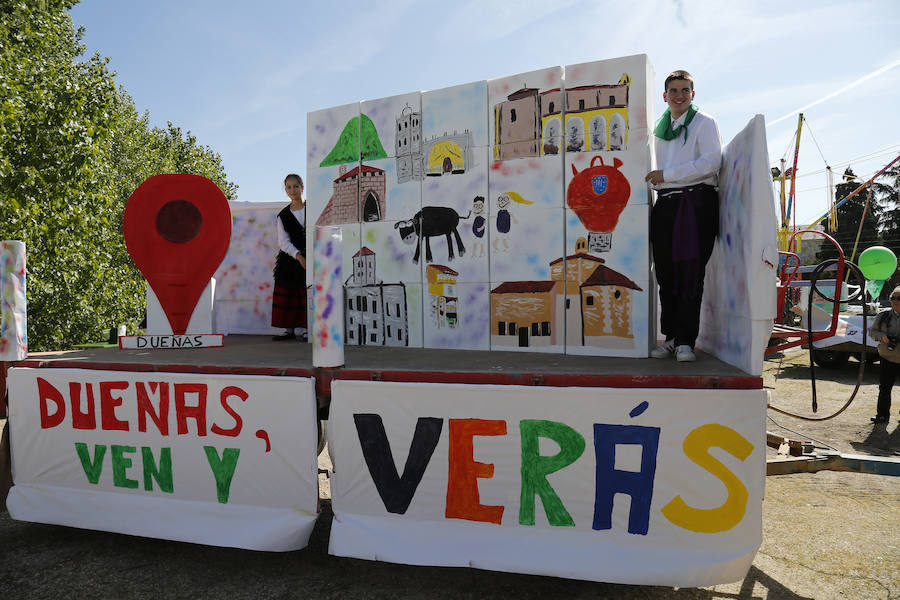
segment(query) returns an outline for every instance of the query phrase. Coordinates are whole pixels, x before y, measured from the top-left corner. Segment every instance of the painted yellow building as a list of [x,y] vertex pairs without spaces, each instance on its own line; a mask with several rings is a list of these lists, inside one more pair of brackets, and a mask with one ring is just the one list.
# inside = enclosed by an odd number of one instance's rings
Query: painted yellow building
[[[556,154],[560,142],[564,143],[567,151],[574,152],[606,150],[625,150],[628,138],[628,102],[629,86],[627,82],[614,85],[595,85],[581,86],[565,90],[565,98],[560,101],[558,90],[550,90],[542,100],[541,122],[543,139],[541,154]],[[565,128],[561,127],[563,103],[565,114]]]
[[550,262],[550,281],[515,281],[502,283],[490,291],[491,347],[542,348],[546,351],[555,347],[570,346],[586,346],[616,348],[633,347],[634,334],[632,324],[634,294],[643,290],[626,276],[606,266],[604,259],[588,254],[587,239],[581,236],[576,242],[575,253]]
[[458,305],[458,299],[456,287],[458,272],[444,265],[430,264],[426,268],[426,278],[428,286],[428,292],[431,297],[430,306],[430,315],[438,329],[446,327],[451,328],[456,328],[459,322]]
[[[559,154],[561,147],[572,152],[626,149],[628,136],[628,104],[630,77],[625,73],[616,85],[585,85],[562,90],[557,88],[539,92],[537,88],[524,87],[508,95],[507,99],[494,105],[493,109],[493,158],[497,160]],[[433,169],[440,169],[442,163],[436,162]]]
[[463,173],[472,165],[472,139],[470,131],[466,130],[460,133],[455,131],[451,134],[446,133],[440,136],[436,136],[424,141],[423,147],[425,176],[437,176]]
[[516,281],[503,283],[491,290],[490,298],[491,310],[491,347],[503,346],[524,348],[528,347],[543,348],[562,344],[562,340],[553,323],[559,322],[557,307],[559,295],[555,290],[558,285],[553,281]]
[[558,259],[550,263],[551,280],[560,283],[556,289],[564,297],[566,332],[566,345],[608,346],[611,339],[633,340],[632,315],[633,294],[641,289],[637,284],[624,275],[606,266],[604,260],[588,253],[586,238],[582,237],[576,241],[575,253]]
[[565,146],[568,151],[624,150],[627,144],[628,126],[628,85],[618,84],[616,85],[600,85],[582,86],[566,90],[565,123]]
[[633,338],[632,321],[632,294],[634,289],[640,291],[640,287],[623,275],[601,264],[581,286],[581,295],[584,343],[590,345],[598,337],[609,336],[624,338]]
[[426,172],[430,174],[447,173],[464,170],[465,164],[462,148],[454,142],[447,141],[437,143],[432,146],[428,156],[428,160]]

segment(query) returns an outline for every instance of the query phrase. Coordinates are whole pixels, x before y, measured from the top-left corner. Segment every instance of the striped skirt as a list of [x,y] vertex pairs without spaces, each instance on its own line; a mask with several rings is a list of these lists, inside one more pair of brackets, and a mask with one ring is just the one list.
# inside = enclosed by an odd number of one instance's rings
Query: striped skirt
[[283,328],[307,327],[307,292],[305,288],[295,289],[283,287],[276,285],[273,294],[271,326]]

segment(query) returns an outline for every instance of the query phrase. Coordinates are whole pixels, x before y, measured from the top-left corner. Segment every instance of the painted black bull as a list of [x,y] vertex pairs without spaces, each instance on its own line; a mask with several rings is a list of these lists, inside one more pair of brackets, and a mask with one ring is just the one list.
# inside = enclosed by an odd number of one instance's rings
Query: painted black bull
[[402,240],[407,244],[417,243],[413,262],[418,263],[420,257],[421,243],[424,238],[426,253],[426,262],[432,262],[432,254],[430,246],[430,238],[442,235],[446,236],[448,251],[448,260],[453,261],[454,253],[451,234],[455,237],[459,256],[463,256],[466,251],[457,229],[460,219],[469,219],[471,212],[465,217],[461,217],[453,208],[444,207],[426,206],[409,220],[400,221],[395,224],[395,229],[399,229]]

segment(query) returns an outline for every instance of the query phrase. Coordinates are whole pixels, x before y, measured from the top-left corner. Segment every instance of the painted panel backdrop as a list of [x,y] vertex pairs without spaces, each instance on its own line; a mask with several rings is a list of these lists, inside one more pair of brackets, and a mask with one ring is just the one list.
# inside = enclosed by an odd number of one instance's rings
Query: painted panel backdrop
[[719,178],[720,202],[720,233],[706,271],[698,346],[753,375],[762,375],[763,353],[772,330],[776,307],[775,266],[778,262],[776,234],[772,224],[776,222],[774,193],[769,172],[764,117],[758,114],[723,150],[723,160]]
[[[354,268],[374,263],[374,277],[394,300],[384,320],[399,319],[381,339],[407,338],[407,346],[423,346],[426,321],[431,342],[444,347],[470,347],[646,356],[652,307],[647,236],[647,192],[641,176],[649,169],[649,139],[630,130],[626,150],[566,153],[543,128],[539,156],[520,156],[494,161],[501,150],[491,145],[486,197],[457,205],[466,217],[454,223],[467,252],[461,257],[451,230],[455,258],[450,262],[445,236],[432,237],[432,262],[427,261],[423,247],[418,262],[414,261],[418,238],[413,217],[421,208],[421,187],[426,180],[460,176],[452,173],[427,177],[410,158],[411,167],[400,167],[397,156],[366,162],[386,172],[386,219],[342,224],[346,251],[344,258],[345,286],[352,286]],[[773,270],[765,262],[777,263],[771,223],[775,217],[767,166],[764,124],[758,116],[725,147],[721,175],[721,233],[707,271],[699,347],[752,374],[760,374],[762,350],[774,316]],[[217,272],[216,322],[219,333],[270,333],[272,268],[276,251],[274,220],[283,203],[231,203],[233,229],[228,254]],[[590,228],[566,202],[568,188],[575,176],[604,161],[607,190],[618,172],[631,190],[608,240],[609,251],[592,250],[589,237],[604,228],[589,220]],[[316,220],[333,194],[339,167],[333,167],[316,189],[316,167],[310,167],[308,219]],[[387,103],[407,130],[420,126],[415,93]],[[480,337],[464,341],[454,332],[464,318],[487,328]],[[491,101],[519,90],[494,79],[487,83]],[[530,74],[507,78],[523,88],[542,86],[550,70],[534,72],[542,76],[532,85]],[[373,118],[384,151],[397,148],[397,140]],[[311,145],[320,163],[337,142],[341,129],[333,126],[331,146]],[[651,104],[646,91],[635,91],[638,70],[632,69],[629,96]],[[646,122],[646,112],[629,109],[629,126]],[[458,288],[461,283],[485,285],[488,297],[482,300],[481,289]],[[590,286],[590,277],[616,283],[610,286]],[[627,312],[612,302],[631,296]],[[412,176],[399,185],[398,173],[405,168]],[[624,326],[630,313],[630,331]],[[460,289],[469,292],[461,301]]]
[[345,105],[308,113],[308,223],[342,226],[346,240],[358,231],[359,246],[344,245],[351,259],[345,283],[346,343],[419,346],[456,349],[495,349],[647,357],[650,337],[649,298],[651,291],[648,245],[649,196],[642,178],[650,168],[647,116],[653,105],[647,88],[653,73],[644,54],[565,67],[558,66],[491,80]]
[[565,284],[566,353],[642,357],[648,356],[652,326],[650,322],[651,293],[656,289],[651,285],[649,266],[649,193],[643,178],[650,169],[651,157],[647,116],[653,105],[648,90],[653,73],[644,55],[566,66],[561,147],[564,153],[564,172],[566,192],[566,252],[563,268]]
[[277,334],[282,330],[271,327],[271,310],[273,286],[273,270],[278,249],[276,222],[277,214],[287,203],[287,199],[282,203],[229,202],[232,219],[232,232],[227,253],[215,274],[216,288],[214,307],[214,321],[218,333],[229,334]]

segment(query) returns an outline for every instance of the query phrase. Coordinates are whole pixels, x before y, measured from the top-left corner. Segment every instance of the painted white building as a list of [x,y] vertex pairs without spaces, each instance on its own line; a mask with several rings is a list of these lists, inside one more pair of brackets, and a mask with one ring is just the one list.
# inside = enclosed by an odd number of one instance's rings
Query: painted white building
[[408,345],[408,327],[405,285],[401,283],[384,283],[377,278],[375,252],[364,246],[360,251],[353,255],[353,274],[345,281],[345,343],[351,345],[369,345],[402,346]]

